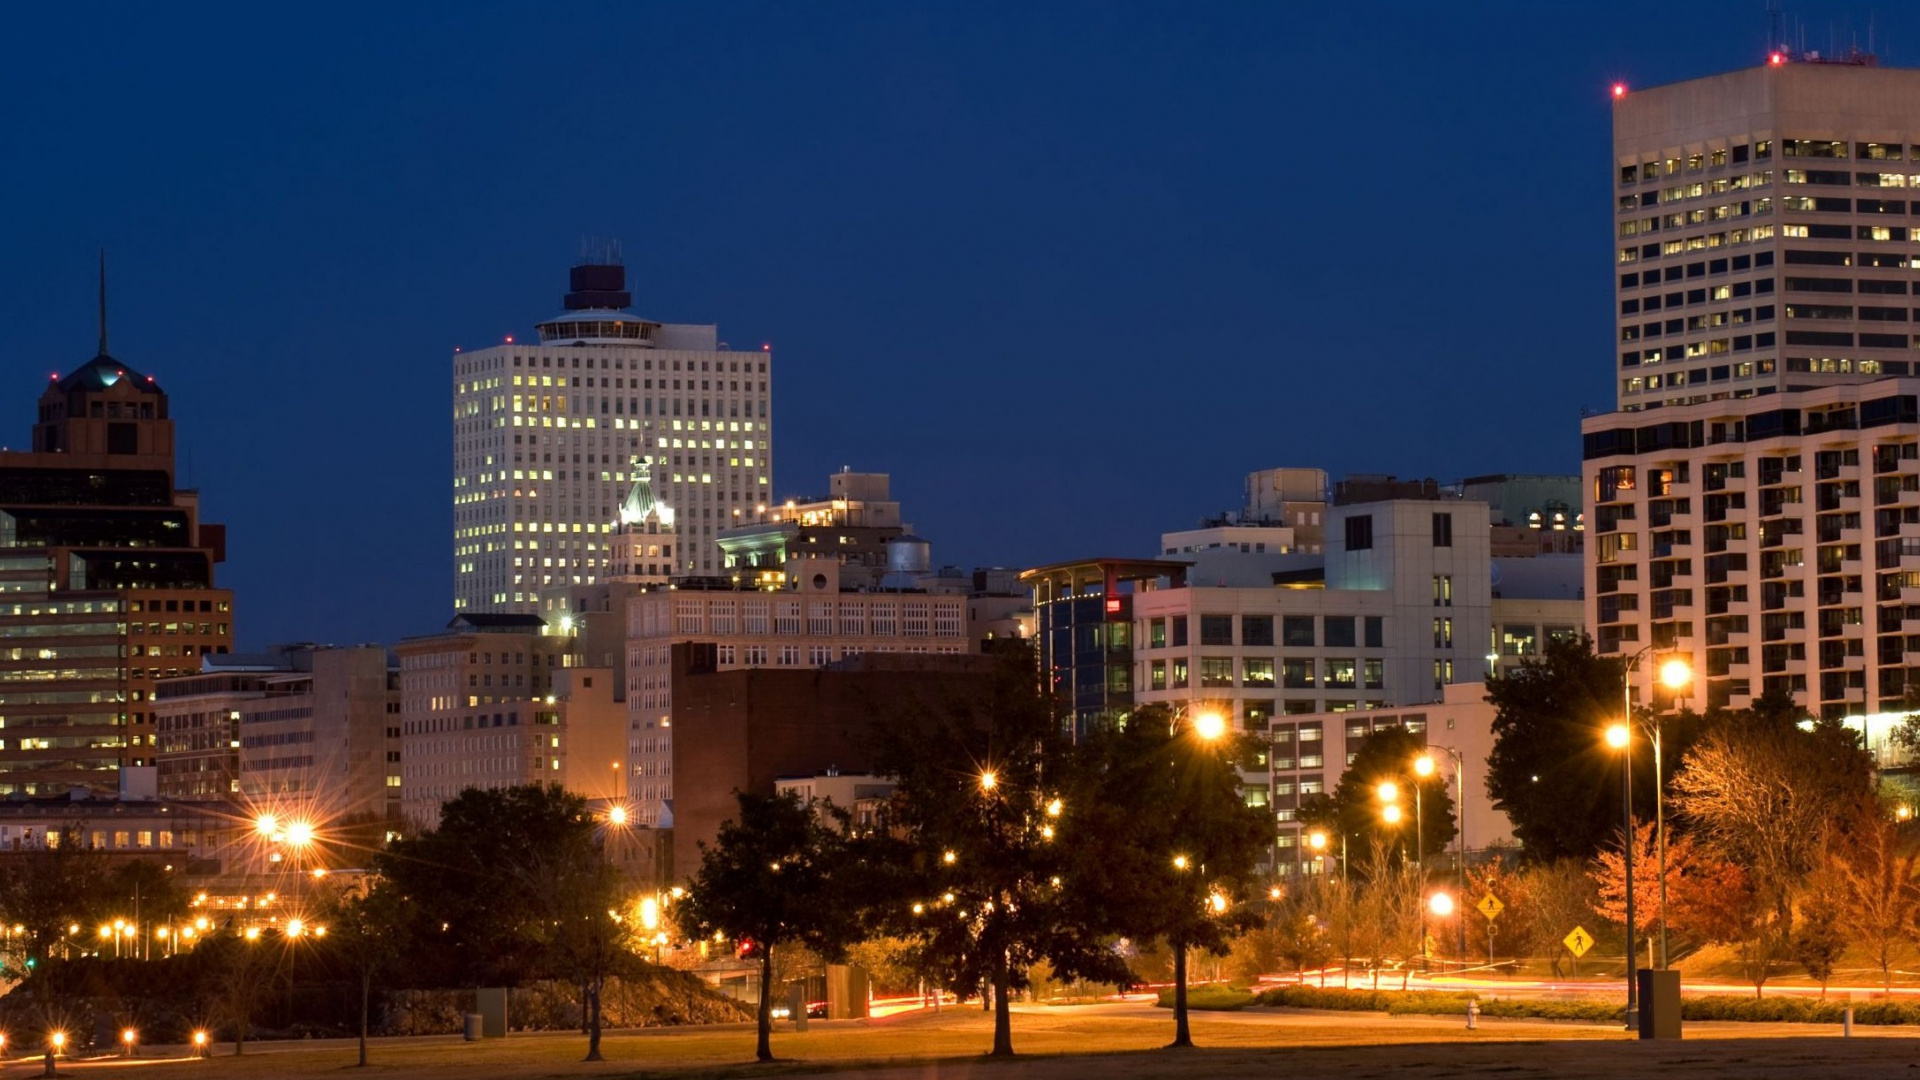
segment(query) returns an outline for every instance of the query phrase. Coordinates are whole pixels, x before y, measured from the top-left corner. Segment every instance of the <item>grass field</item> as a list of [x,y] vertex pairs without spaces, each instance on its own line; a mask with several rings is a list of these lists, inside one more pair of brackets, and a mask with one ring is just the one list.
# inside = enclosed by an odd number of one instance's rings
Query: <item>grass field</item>
[[[450,1038],[377,1040],[368,1071],[355,1070],[352,1043],[252,1043],[242,1058],[223,1045],[212,1059],[62,1061],[63,1075],[125,1078],[338,1080],[358,1076],[530,1080],[547,1077],[742,1077],[852,1071],[869,1080],[923,1080],[934,1077],[1053,1080],[1097,1074],[1103,1080],[1272,1074],[1354,1077],[1455,1077],[1493,1073],[1506,1077],[1609,1077],[1657,1071],[1680,1076],[1785,1077],[1845,1073],[1853,1080],[1896,1075],[1910,1079],[1919,1056],[1914,1029],[1882,1029],[1848,1041],[1807,1025],[1719,1024],[1690,1026],[1686,1043],[1641,1044],[1611,1026],[1487,1020],[1471,1033],[1458,1020],[1265,1011],[1196,1014],[1193,1027],[1200,1051],[1163,1051],[1171,1032],[1171,1014],[1142,1004],[1019,1010],[1014,1017],[1015,1063],[988,1062],[981,1055],[990,1043],[989,1019],[975,1008],[908,1014],[872,1022],[819,1023],[804,1035],[777,1029],[773,1047],[783,1061],[767,1066],[752,1065],[753,1033],[750,1027],[659,1030],[608,1035],[603,1064],[582,1064],[586,1040],[578,1035],[527,1035],[469,1045]],[[5,1079],[37,1074],[37,1062],[16,1060],[0,1069]]]

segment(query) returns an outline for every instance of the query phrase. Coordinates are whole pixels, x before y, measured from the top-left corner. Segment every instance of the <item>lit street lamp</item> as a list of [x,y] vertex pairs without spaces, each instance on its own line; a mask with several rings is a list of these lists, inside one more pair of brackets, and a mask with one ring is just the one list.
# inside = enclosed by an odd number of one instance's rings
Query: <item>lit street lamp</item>
[[1637,991],[1634,967],[1636,956],[1633,862],[1634,836],[1631,793],[1631,732],[1626,722],[1608,726],[1605,735],[1608,746],[1621,751],[1623,787],[1625,840],[1623,847],[1623,860],[1625,883],[1625,915],[1627,999],[1625,1025],[1631,1030],[1637,1023]]

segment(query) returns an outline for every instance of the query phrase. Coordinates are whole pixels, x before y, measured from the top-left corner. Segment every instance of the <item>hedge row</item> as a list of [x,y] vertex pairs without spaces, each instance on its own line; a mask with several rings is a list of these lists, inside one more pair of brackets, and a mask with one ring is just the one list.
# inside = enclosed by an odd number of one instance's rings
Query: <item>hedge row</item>
[[[1236,1011],[1254,1003],[1254,996],[1247,990],[1216,984],[1196,986],[1190,986],[1188,990],[1188,1006],[1190,1010],[1205,1011]],[[1173,1006],[1174,990],[1170,986],[1158,991],[1158,1007],[1169,1008]]]
[[[1189,1008],[1240,1008],[1250,1003],[1267,1006],[1345,1011],[1373,1011],[1393,1014],[1464,1015],[1471,994],[1434,991],[1398,992],[1292,986],[1269,988],[1250,999],[1234,990],[1219,994],[1222,999],[1239,1003],[1207,1006],[1196,1005],[1190,991]],[[1799,1022],[1839,1025],[1846,1006],[1843,1001],[1781,996],[1758,998],[1724,995],[1684,998],[1681,1006],[1684,1021]],[[1591,999],[1501,999],[1481,1000],[1481,1016],[1607,1022],[1620,1020],[1623,1006],[1621,1002]],[[1854,1022],[1866,1025],[1920,1025],[1920,1002],[1878,1000],[1854,1004]],[[1162,1005],[1171,1005],[1171,993],[1162,992]]]

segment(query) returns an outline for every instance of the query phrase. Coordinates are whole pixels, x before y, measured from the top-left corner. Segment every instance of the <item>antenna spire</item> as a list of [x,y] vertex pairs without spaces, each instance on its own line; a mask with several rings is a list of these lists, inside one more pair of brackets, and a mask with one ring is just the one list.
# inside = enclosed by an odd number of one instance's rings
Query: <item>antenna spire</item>
[[105,357],[108,353],[106,268],[104,246],[99,253],[98,311],[99,335],[98,354]]

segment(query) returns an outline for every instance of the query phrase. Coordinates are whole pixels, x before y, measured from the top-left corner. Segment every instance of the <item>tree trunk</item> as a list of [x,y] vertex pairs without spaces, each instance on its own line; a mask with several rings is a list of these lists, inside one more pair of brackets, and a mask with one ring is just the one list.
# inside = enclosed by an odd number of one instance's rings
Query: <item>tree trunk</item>
[[602,1019],[602,1005],[601,1000],[602,980],[595,978],[586,983],[583,997],[587,1003],[589,1014],[589,1046],[585,1062],[596,1062],[604,1060],[601,1051]]
[[368,1063],[368,1045],[371,977],[371,970],[362,972],[362,993],[360,1015],[358,1045],[358,1067],[366,1067]]
[[1189,1027],[1187,993],[1187,949],[1183,938],[1174,940],[1174,993],[1175,1037],[1167,1048],[1193,1048]]
[[772,980],[773,968],[770,942],[762,941],[761,946],[762,955],[761,972],[761,989],[759,1005],[757,1012],[757,1034],[756,1059],[762,1063],[774,1060],[770,1045],[770,1038],[772,1018]]
[[1011,1042],[1009,993],[1011,980],[1008,964],[1004,951],[996,951],[992,974],[992,989],[994,1000],[994,1035],[991,1057],[1012,1057],[1014,1053]]

